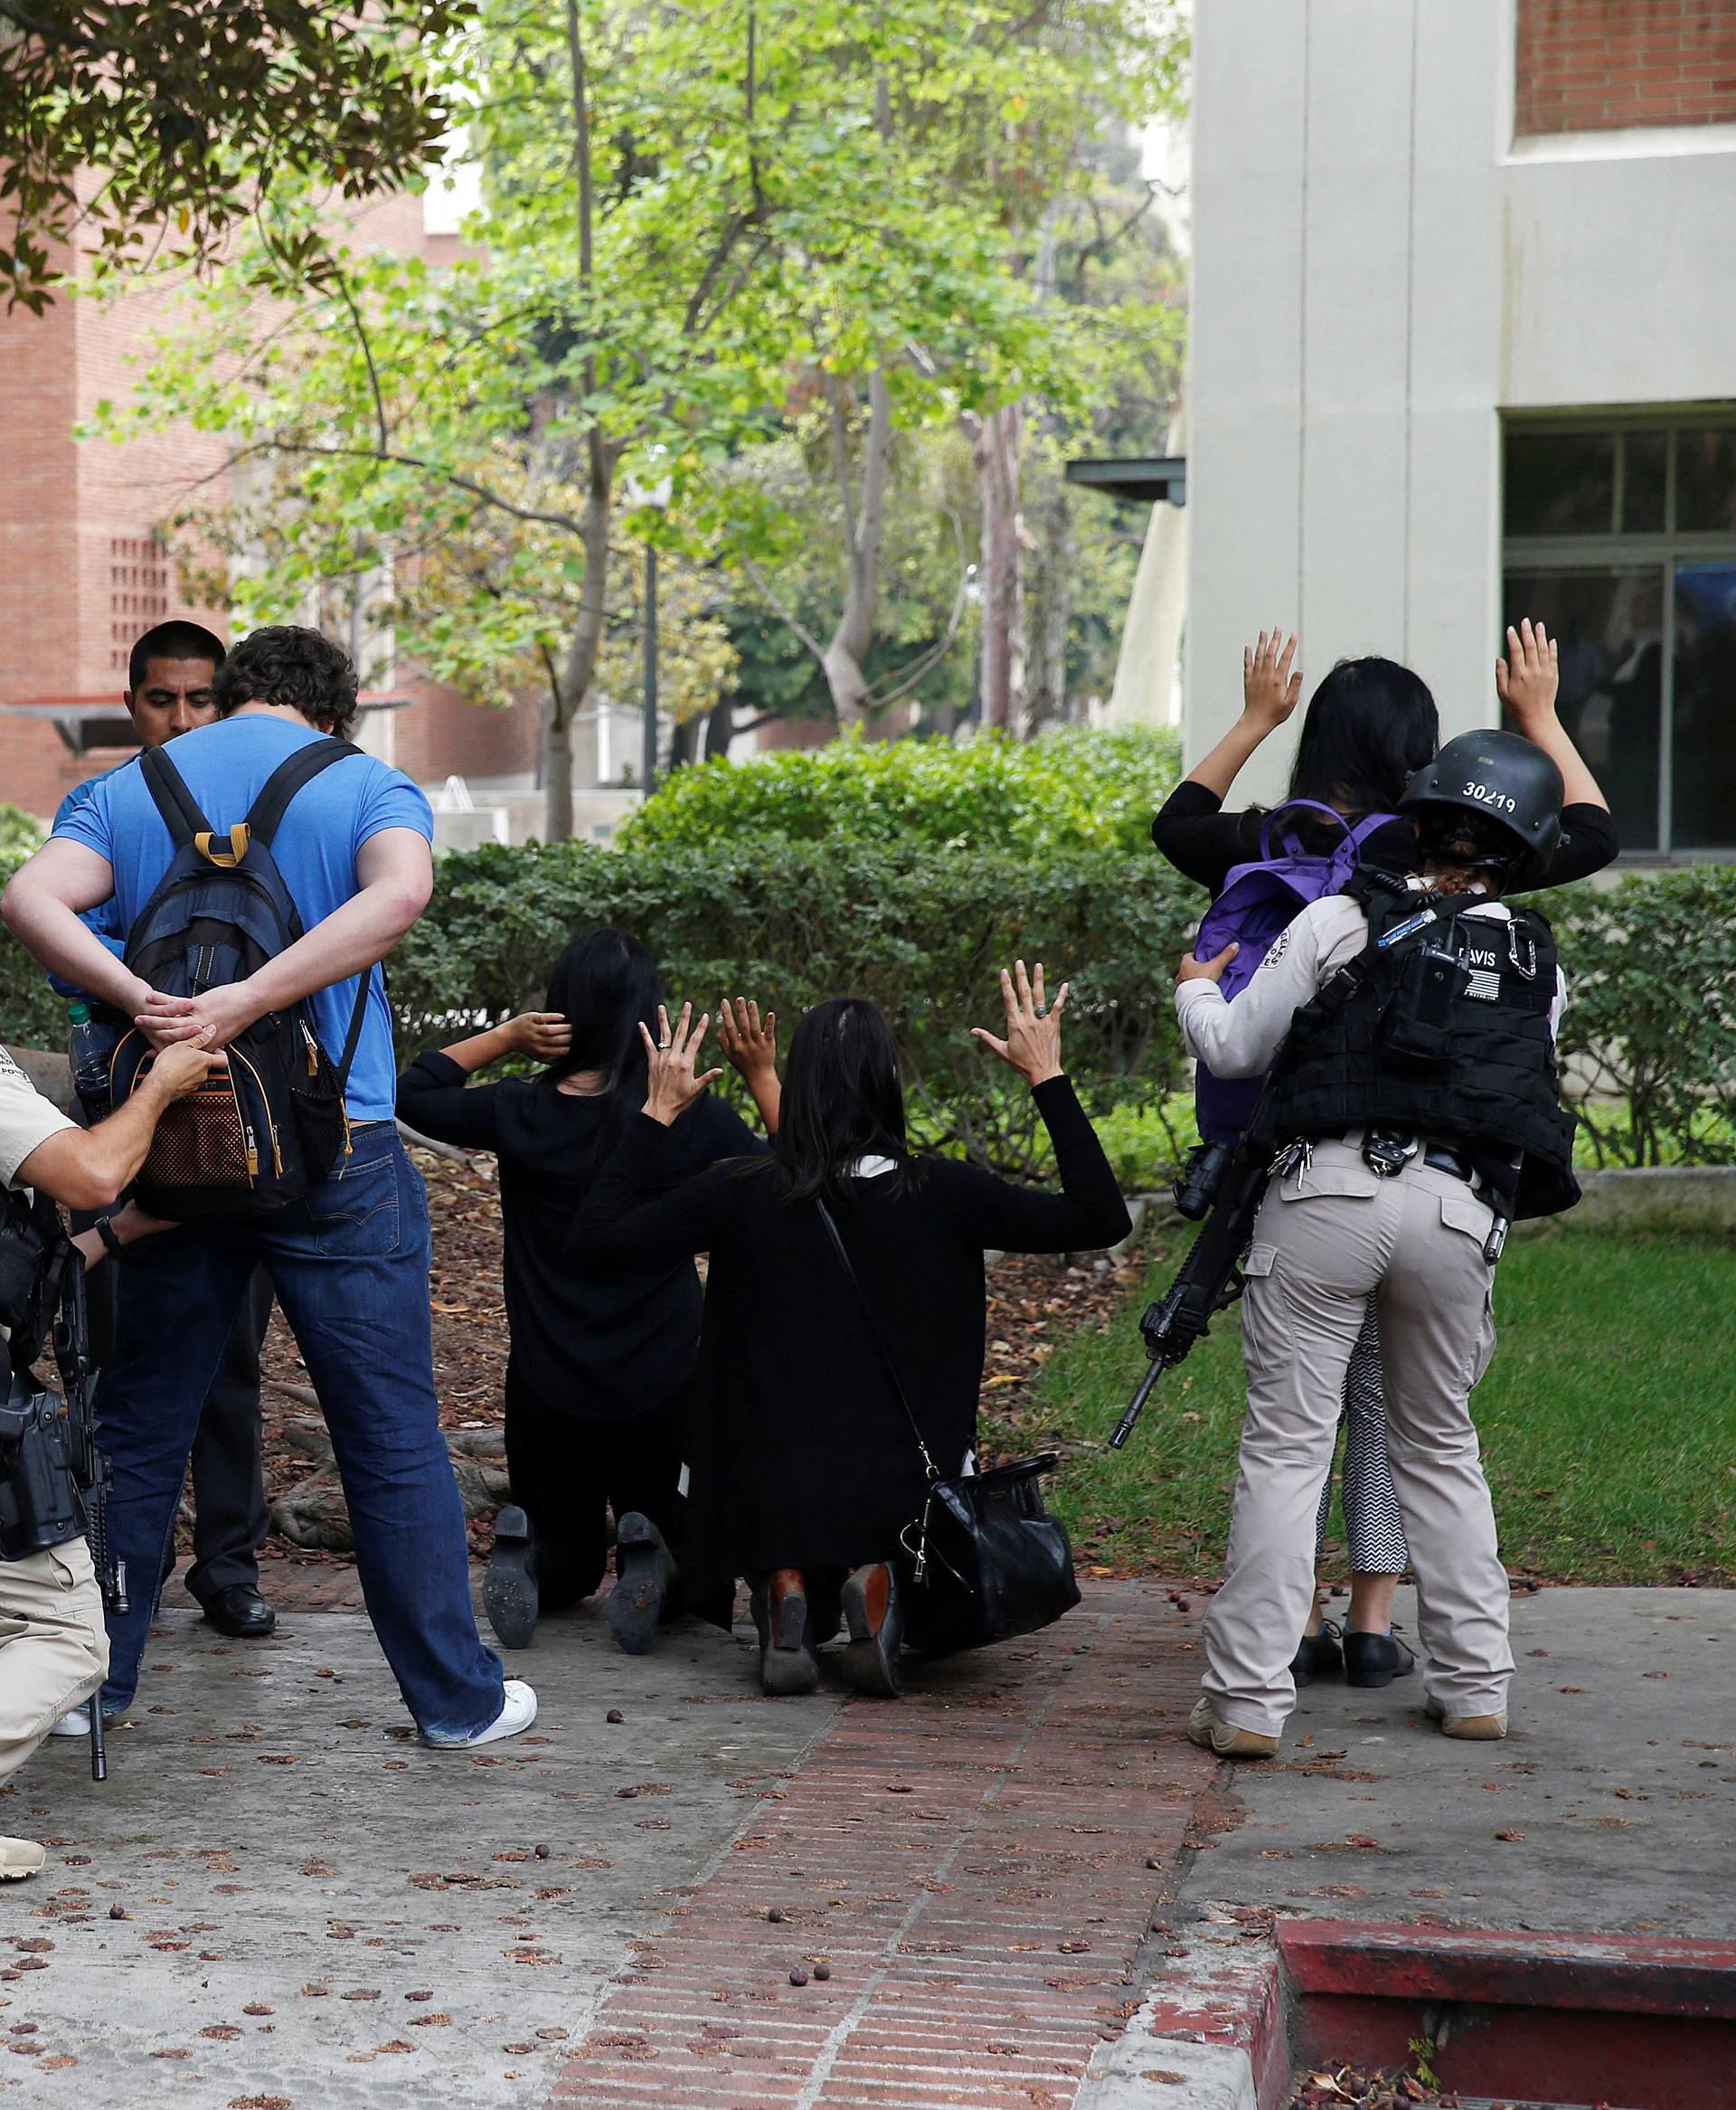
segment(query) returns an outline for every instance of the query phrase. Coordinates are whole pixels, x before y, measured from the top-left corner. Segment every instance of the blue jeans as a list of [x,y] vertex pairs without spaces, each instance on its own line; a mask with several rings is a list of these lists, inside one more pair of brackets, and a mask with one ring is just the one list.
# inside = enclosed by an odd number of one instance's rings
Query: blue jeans
[[352,1155],[307,1198],[259,1221],[181,1228],[128,1252],[112,1365],[99,1389],[100,1443],[115,1465],[108,1514],[112,1552],[127,1564],[131,1610],[108,1621],[112,1661],[103,1705],[115,1710],[131,1702],[199,1415],[255,1267],[264,1266],[296,1337],[329,1428],[351,1518],[363,1596],[381,1645],[418,1727],[438,1738],[470,1735],[492,1723],[504,1705],[501,1665],[479,1641],[471,1604],[465,1517],[437,1418],[429,1305],[429,1232],[424,1187],[388,1121],[356,1125]]

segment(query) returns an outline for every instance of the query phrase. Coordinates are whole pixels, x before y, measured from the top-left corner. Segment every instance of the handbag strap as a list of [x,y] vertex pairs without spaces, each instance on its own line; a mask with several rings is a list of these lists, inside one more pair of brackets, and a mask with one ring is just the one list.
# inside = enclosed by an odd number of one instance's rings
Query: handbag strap
[[816,1206],[841,1265],[853,1288],[868,1330],[909,1424],[930,1486],[938,1482],[941,1477],[933,1461],[859,1276],[852,1262],[832,1213],[823,1197],[816,1197]]

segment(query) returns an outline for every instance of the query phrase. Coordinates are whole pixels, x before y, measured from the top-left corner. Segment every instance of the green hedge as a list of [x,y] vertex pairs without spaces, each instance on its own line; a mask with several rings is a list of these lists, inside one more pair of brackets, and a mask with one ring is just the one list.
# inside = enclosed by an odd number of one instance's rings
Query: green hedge
[[621,830],[629,847],[722,847],[748,842],[853,840],[900,852],[922,847],[1016,852],[1028,858],[1082,848],[1118,847],[1134,854],[1148,847],[1151,818],[1179,776],[1179,741],[1174,732],[1060,728],[1027,743],[985,733],[960,743],[836,741],[821,749],[777,752],[740,762],[716,762],[676,771]]
[[1579,885],[1542,898],[1557,932],[1570,988],[1560,1042],[1581,1130],[1597,1166],[1736,1163],[1736,866],[1710,865],[1646,876],[1628,876],[1609,888]]
[[[442,857],[431,908],[392,960],[392,989],[404,1052],[539,1002],[551,960],[572,932],[608,920],[639,933],[663,960],[669,991],[711,1008],[723,994],[751,993],[775,1005],[787,1023],[820,997],[854,990],[883,1002],[901,1036],[912,1116],[922,1136],[1014,1172],[1042,1162],[1026,1097],[967,1036],[968,1026],[997,1019],[996,968],[1015,957],[1043,958],[1055,979],[1071,977],[1077,992],[1066,1037],[1069,1065],[1093,1111],[1122,1108],[1122,1169],[1130,1184],[1155,1183],[1185,1136],[1184,1066],[1172,1020],[1171,972],[1203,898],[1149,853],[1078,847],[1038,859],[1008,851],[741,837],[712,847],[491,847]],[[1558,928],[1571,992],[1561,1039],[1576,1109],[1595,1163],[1736,1163],[1736,870],[1721,865],[1562,891],[1544,903]],[[58,1046],[65,1018],[31,960],[0,932],[0,1039]]]

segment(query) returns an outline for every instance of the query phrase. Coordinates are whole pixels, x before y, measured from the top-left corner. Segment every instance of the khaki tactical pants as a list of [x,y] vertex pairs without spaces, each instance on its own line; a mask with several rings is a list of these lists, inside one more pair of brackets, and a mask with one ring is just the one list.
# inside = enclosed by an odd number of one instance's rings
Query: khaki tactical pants
[[1333,1453],[1347,1365],[1371,1301],[1379,1320],[1392,1470],[1417,1582],[1425,1691],[1452,1717],[1500,1711],[1513,1666],[1507,1632],[1510,1583],[1497,1554],[1493,1509],[1467,1400],[1494,1351],[1490,1265],[1482,1256],[1493,1213],[1463,1180],[1414,1160],[1385,1180],[1368,1169],[1354,1141],[1322,1141],[1301,1170],[1272,1185],[1255,1224],[1242,1315],[1248,1401],[1225,1579],[1204,1620],[1205,1689],[1223,1722],[1277,1736],[1296,1699],[1289,1667],[1313,1600],[1316,1510]]
[[81,1538],[17,1562],[0,1562],[0,1782],[27,1760],[60,1716],[94,1692],[106,1671],[108,1653],[102,1601],[88,1547]]

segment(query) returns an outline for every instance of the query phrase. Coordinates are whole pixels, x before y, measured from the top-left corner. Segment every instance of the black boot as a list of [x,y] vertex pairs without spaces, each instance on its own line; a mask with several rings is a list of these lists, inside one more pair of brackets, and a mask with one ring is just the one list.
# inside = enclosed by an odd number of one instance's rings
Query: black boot
[[1290,1666],[1295,1684],[1299,1688],[1311,1684],[1318,1678],[1338,1675],[1344,1668],[1344,1659],[1340,1648],[1339,1629],[1329,1622],[1325,1622],[1317,1633],[1304,1636]]
[[1360,1688],[1381,1688],[1413,1671],[1416,1663],[1411,1651],[1392,1634],[1376,1634],[1346,1629],[1343,1640],[1346,1684]]
[[501,1646],[518,1650],[531,1645],[540,1613],[534,1531],[524,1509],[510,1504],[496,1513],[494,1553],[483,1584],[483,1604]]
[[616,1548],[617,1580],[607,1602],[607,1618],[617,1644],[627,1653],[641,1655],[650,1651],[668,1597],[675,1587],[678,1568],[658,1528],[640,1512],[627,1512],[618,1520]]
[[818,1687],[819,1669],[813,1647],[805,1579],[800,1570],[784,1567],[761,1577],[751,1587],[751,1603],[760,1649],[760,1674],[763,1689],[769,1695],[788,1696],[810,1693]]

